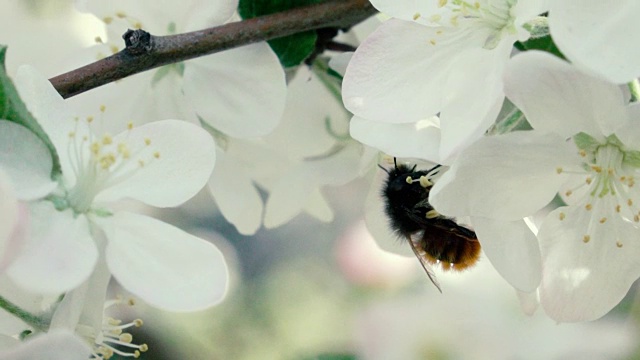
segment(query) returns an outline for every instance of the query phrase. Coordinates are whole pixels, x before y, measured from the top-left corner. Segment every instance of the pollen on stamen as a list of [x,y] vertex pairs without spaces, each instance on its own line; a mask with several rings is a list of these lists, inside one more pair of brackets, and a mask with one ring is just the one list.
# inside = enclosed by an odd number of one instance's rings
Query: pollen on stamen
[[565,219],[566,218],[566,214],[564,212],[560,212],[559,215],[559,220],[561,221]]
[[123,11],[117,11],[115,15],[119,18],[123,18],[127,17],[126,13]]
[[563,168],[561,167],[557,167],[556,170],[557,174],[561,174],[563,172]]
[[591,169],[597,173],[601,173],[602,171],[602,167],[597,165],[591,165]]
[[159,159],[160,157],[160,153],[157,151],[153,153],[154,158]]
[[581,149],[579,152],[579,155],[582,157],[586,157],[587,153],[585,150]]
[[134,126],[133,123],[134,122],[128,122],[127,127],[128,130],[132,130]]
[[151,139],[147,138],[145,138],[144,141],[145,145],[149,146],[151,143]]
[[427,188],[433,185],[433,183],[424,175],[419,178],[420,185],[425,188]]
[[436,44],[436,40],[434,39],[430,39],[429,42],[430,44],[435,46]]
[[621,209],[621,207],[619,204],[615,206],[615,211],[618,213],[620,213]]
[[102,104],[99,108],[100,112],[104,113],[106,110],[106,105]]
[[102,144],[107,145],[108,145],[112,144],[113,140],[113,139],[109,134],[105,134],[102,139]]
[[619,240],[618,242],[617,240],[616,245],[618,248],[622,248],[623,246],[623,245]]
[[633,203],[632,199],[628,199],[627,201],[627,205],[631,207],[632,205],[633,207]]
[[426,217],[427,219],[431,219],[439,217],[440,215],[437,211],[432,209],[426,213]]
[[606,222],[608,220],[606,219],[608,218],[604,217],[600,219],[599,222],[600,223],[602,224]]
[[634,221],[635,222],[640,222],[640,216],[638,215],[634,215],[633,219]]
[[586,184],[590,185],[592,183],[592,179],[591,177],[587,177],[585,181],[586,183]]
[[102,19],[104,23],[108,25],[112,23],[113,21],[113,17],[107,16]]
[[584,235],[582,240],[584,243],[588,243],[590,240],[590,235]]
[[421,14],[420,13],[416,13],[413,15],[413,19],[414,21],[419,19],[421,16]]
[[86,120],[87,124],[88,122],[89,124],[93,122],[94,118],[93,116],[87,116]]
[[572,193],[572,190],[567,190],[565,193],[565,194],[567,197],[572,195],[573,191]]
[[588,211],[592,210],[592,204],[589,203],[585,205],[585,209]]
[[68,137],[72,139],[75,138],[76,133],[73,131],[72,131],[68,133]]

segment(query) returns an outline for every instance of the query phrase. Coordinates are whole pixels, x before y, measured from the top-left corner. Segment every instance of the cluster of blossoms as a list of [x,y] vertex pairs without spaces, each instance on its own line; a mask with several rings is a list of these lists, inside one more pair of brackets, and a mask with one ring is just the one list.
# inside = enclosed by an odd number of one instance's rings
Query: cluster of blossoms
[[[640,49],[628,35],[640,11],[638,4],[628,0],[613,9],[595,1],[500,0],[496,1],[373,1],[375,7],[392,17],[362,43],[349,63],[343,83],[344,104],[353,114],[351,136],[395,156],[417,158],[450,166],[430,192],[429,201],[439,213],[449,216],[469,217],[486,255],[498,272],[515,288],[528,306],[539,301],[548,316],[558,321],[595,320],[608,312],[623,298],[640,273],[637,257],[640,250],[639,199],[635,178],[640,168],[640,143],[636,92],[640,65],[635,56]],[[531,129],[486,136],[506,98],[524,115]],[[514,55],[514,43],[540,37],[540,24],[545,24],[564,58],[534,50]],[[545,207],[558,195],[564,204],[550,212]],[[541,220],[529,227],[533,218]],[[626,84],[632,89],[631,101]]]

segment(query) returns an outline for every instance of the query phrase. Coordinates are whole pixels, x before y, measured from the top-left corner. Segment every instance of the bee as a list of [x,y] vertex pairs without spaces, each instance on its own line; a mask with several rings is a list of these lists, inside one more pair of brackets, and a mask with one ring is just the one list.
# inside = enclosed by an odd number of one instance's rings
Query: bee
[[432,283],[442,292],[441,288],[430,265],[441,266],[444,271],[453,270],[460,271],[474,265],[478,260],[481,248],[475,232],[468,228],[458,224],[451,218],[439,214],[428,202],[429,192],[433,185],[432,179],[438,172],[441,165],[422,171],[416,171],[416,164],[412,167],[402,164],[398,165],[394,157],[394,168],[389,170],[379,165],[381,169],[387,173],[388,177],[382,189],[381,194],[385,204],[385,210],[391,229],[402,238],[406,238]]

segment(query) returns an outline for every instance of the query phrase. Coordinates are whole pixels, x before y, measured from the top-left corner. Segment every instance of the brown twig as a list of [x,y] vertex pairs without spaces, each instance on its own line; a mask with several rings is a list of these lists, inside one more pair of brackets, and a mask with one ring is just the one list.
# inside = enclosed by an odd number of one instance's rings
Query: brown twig
[[366,0],[332,0],[318,4],[294,9],[283,12],[192,32],[168,36],[154,36],[142,30],[128,31],[123,36],[127,47],[114,55],[50,79],[51,83],[63,97],[67,98],[134,74],[172,63],[183,61],[252,43],[278,38],[305,31],[328,27],[345,28],[360,22],[375,13],[375,8]]

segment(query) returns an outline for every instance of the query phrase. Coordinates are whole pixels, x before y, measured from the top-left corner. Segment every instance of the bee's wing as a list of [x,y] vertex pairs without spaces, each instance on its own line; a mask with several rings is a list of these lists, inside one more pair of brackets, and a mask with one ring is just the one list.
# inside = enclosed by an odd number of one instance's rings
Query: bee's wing
[[408,238],[408,241],[414,253],[430,280],[436,287],[441,294],[442,292],[441,287],[436,277],[436,276],[431,267],[426,261],[423,254],[417,249],[415,244],[411,238]]

